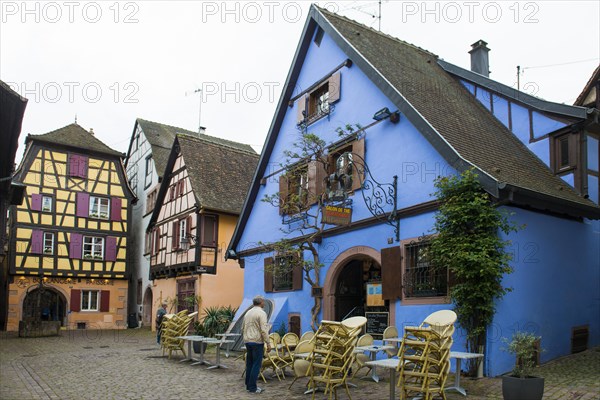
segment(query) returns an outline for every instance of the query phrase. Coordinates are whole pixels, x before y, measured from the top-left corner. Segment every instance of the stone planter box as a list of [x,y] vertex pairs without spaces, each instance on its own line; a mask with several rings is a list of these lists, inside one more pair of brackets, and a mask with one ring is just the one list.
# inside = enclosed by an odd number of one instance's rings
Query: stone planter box
[[59,321],[19,321],[19,337],[39,337],[58,336],[59,334],[61,325]]

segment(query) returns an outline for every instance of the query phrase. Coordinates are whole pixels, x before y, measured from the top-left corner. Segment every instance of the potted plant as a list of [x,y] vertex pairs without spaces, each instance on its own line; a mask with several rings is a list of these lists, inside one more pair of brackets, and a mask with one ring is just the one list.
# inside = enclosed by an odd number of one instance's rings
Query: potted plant
[[[193,327],[194,325],[194,334],[198,336],[202,336],[207,337],[206,330],[203,323],[199,321],[195,321]],[[205,352],[207,344],[204,342],[202,342],[195,341],[192,343],[193,347],[193,351],[198,354]]]
[[502,376],[502,386],[503,398],[507,400],[542,400],[544,389],[544,378],[540,377],[536,377],[532,375],[533,369],[535,367],[538,350],[535,343],[542,338],[526,332],[516,332],[510,341],[504,340],[507,344],[506,350],[510,353],[515,355],[516,359],[515,366],[511,374]]

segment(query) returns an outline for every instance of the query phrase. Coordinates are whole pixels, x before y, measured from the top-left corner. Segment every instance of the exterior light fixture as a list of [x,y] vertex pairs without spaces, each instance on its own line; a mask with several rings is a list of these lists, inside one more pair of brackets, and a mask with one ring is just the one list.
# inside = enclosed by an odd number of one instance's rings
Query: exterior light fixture
[[185,235],[180,241],[180,248],[184,251],[185,251],[189,250],[191,242],[192,241],[197,244],[197,237],[193,235],[189,234]]
[[386,119],[389,118],[392,123],[397,123],[400,119],[400,115],[398,111],[392,112],[386,107],[385,107],[375,113],[373,117],[373,119],[377,121],[381,121]]

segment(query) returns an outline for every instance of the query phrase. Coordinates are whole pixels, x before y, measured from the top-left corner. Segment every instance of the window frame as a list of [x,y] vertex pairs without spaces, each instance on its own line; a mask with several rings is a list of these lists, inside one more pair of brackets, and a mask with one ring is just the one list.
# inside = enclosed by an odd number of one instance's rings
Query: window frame
[[[105,258],[105,237],[84,235],[82,239],[82,251],[81,258],[84,260],[103,261]],[[86,243],[86,239],[99,239],[101,243]],[[98,259],[96,256],[97,252],[94,249],[99,245],[100,247],[100,256]],[[86,246],[91,246],[90,251],[86,254]],[[90,257],[86,257],[86,255],[92,255]]]
[[[579,162],[578,158],[579,150],[578,151],[579,134],[577,133],[568,132],[568,133],[560,134],[551,138],[551,163],[554,173],[560,175],[577,170]],[[568,161],[566,165],[562,165],[563,156],[562,151],[562,147],[561,145],[565,140],[567,144],[567,153]]]
[[151,186],[152,182],[152,174],[154,170],[153,165],[153,159],[152,155],[150,155],[145,158],[145,182],[144,189],[146,189]]
[[[401,248],[402,281],[401,283],[402,287],[401,293],[402,295],[401,300],[403,305],[420,304],[448,304],[451,302],[450,291],[450,274],[448,269],[446,266],[446,295],[435,295],[429,296],[425,295],[421,296],[410,296],[406,294],[406,287],[405,283],[409,273],[407,268],[411,258],[408,253],[407,246],[422,246],[424,245],[429,246],[429,239],[417,238],[411,238],[406,240],[402,240],[400,244]],[[435,268],[431,265],[428,265],[428,269]]]
[[[310,192],[308,164],[306,163],[296,165],[292,166],[286,171],[282,177],[286,181],[283,183],[284,187],[284,192],[280,201],[283,201],[282,214],[285,215],[292,216],[303,212],[309,209],[311,205],[309,201]],[[297,202],[291,197],[297,195],[298,197]]]
[[[41,204],[40,211],[46,213],[52,213],[54,210],[54,197],[51,195],[42,193],[41,196]],[[50,202],[50,206],[48,210],[44,209],[44,203],[46,199]]]
[[[103,220],[110,221],[111,213],[110,215],[111,202],[110,198],[101,196],[94,196],[90,195],[89,198],[88,217]],[[96,201],[98,202],[98,211],[96,216],[93,216],[92,213],[93,206]],[[107,217],[102,217],[103,212],[101,211],[103,206],[102,202],[105,202],[106,209],[106,213],[104,213]]]
[[[43,232],[42,253],[44,256],[53,255],[55,254],[55,233],[53,232],[45,231]],[[47,240],[48,236],[50,239],[50,246],[47,246]],[[50,247],[51,251],[50,252],[46,252],[46,247]]]
[[[99,312],[100,310],[100,290],[83,290],[82,288],[81,292],[81,296],[80,311],[83,312]],[[95,308],[91,308],[91,304],[92,296],[93,293],[96,293],[96,303]],[[84,309],[84,300],[87,296],[88,297],[87,301],[88,303],[88,307]]]
[[[288,260],[289,264],[288,266],[289,270],[284,274],[280,274],[272,273],[273,285],[273,292],[289,292],[293,291],[294,283],[294,278],[293,274],[294,270],[294,261],[299,259],[298,255],[294,253],[290,253],[286,254],[278,254],[273,257],[273,263],[280,263],[284,261],[284,260]],[[285,282],[285,283],[289,282],[289,285],[286,284],[284,287],[278,287]]]

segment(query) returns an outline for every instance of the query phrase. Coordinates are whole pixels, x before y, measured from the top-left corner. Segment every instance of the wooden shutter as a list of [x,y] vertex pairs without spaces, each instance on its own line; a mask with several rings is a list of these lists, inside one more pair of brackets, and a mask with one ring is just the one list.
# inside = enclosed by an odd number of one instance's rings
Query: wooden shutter
[[69,176],[78,176],[79,170],[78,166],[79,164],[79,156],[75,154],[69,154],[69,158],[68,162],[69,166]]
[[40,194],[32,194],[31,197],[31,210],[34,211],[41,211],[42,205],[42,195]]
[[180,246],[178,246],[179,242],[179,221],[174,221],[172,227],[173,225],[172,240],[172,249],[176,249]]
[[304,112],[306,111],[306,107],[307,99],[308,95],[305,95],[298,99],[296,103],[297,107],[297,124],[299,124],[304,121]]
[[365,148],[365,139],[355,140],[352,144],[352,154],[358,156],[353,158],[356,162],[352,169],[352,190],[355,191],[361,189],[362,183],[363,178],[364,180],[364,168]]
[[303,282],[303,272],[304,274],[303,265],[303,261],[302,253],[299,253],[294,257],[292,275],[292,290],[302,290]]
[[328,84],[329,86],[329,97],[328,102],[331,104],[336,102],[340,100],[341,92],[341,73],[337,72],[329,78]]
[[100,293],[100,312],[109,312],[110,296],[110,291],[102,290]]
[[384,300],[394,300],[398,298],[402,299],[402,268],[401,249],[399,245],[395,247],[381,249],[381,263],[382,285],[382,296]]
[[30,252],[33,254],[42,254],[43,252],[43,231],[39,230],[32,230],[31,243],[31,247]]
[[72,289],[71,291],[70,302],[70,311],[75,312],[79,312],[81,307],[81,290]]
[[122,220],[121,216],[122,212],[122,199],[118,197],[111,197],[111,221],[120,221]]
[[191,235],[192,231],[192,217],[191,215],[186,218],[186,235],[189,237]]
[[283,215],[288,196],[288,179],[286,174],[281,174],[279,178],[279,211],[280,215]]
[[116,261],[117,253],[117,238],[115,237],[110,237],[110,236],[105,238],[105,260],[108,261]]
[[70,240],[69,257],[73,259],[81,259],[82,257],[83,243],[83,235],[78,233],[71,233],[70,238]]
[[79,192],[76,195],[76,215],[79,217],[88,217],[89,215],[89,203],[90,197],[89,193]]
[[324,190],[325,183],[325,179],[327,175],[327,171],[325,169],[325,160],[321,161],[311,161],[308,165],[308,205],[317,204]]
[[152,252],[152,254],[158,254],[158,253],[160,249],[160,228],[156,228],[154,231],[154,246]]
[[80,155],[79,158],[79,163],[78,176],[82,178],[87,178],[88,164],[88,157]]
[[274,257],[268,257],[264,259],[264,288],[265,292],[270,293],[268,292],[273,292],[273,276],[272,269],[274,261]]

